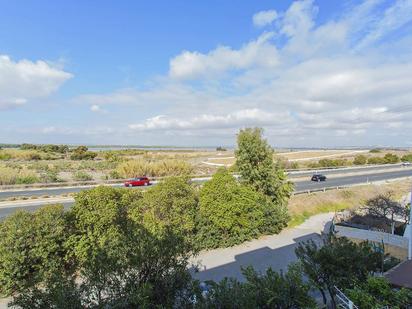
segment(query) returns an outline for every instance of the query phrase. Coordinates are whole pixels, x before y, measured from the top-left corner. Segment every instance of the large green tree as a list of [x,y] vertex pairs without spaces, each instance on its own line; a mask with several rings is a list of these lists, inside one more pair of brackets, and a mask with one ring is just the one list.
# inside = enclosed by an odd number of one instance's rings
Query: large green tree
[[279,206],[261,192],[256,191],[250,186],[239,183],[226,169],[221,169],[213,175],[212,179],[204,184],[200,191],[198,223],[197,228],[197,238],[200,245],[207,248],[232,246],[257,237],[263,234],[270,234],[277,233],[287,224],[288,216],[285,208]]
[[[174,302],[176,295],[190,282],[190,276],[187,270],[187,265],[191,250],[190,243],[179,230],[175,230],[176,226],[164,224],[159,213],[159,221],[151,220],[152,216],[146,217],[146,213],[157,213],[153,208],[159,205],[145,202],[146,195],[136,191],[106,187],[98,188],[80,193],[71,212],[76,230],[76,234],[71,239],[74,255],[79,262],[80,275],[82,279],[81,290],[84,296],[83,303],[87,303],[91,306],[137,306],[146,303],[158,304],[168,307]],[[166,212],[174,209],[160,209],[167,218]],[[140,220],[148,217],[149,224]],[[159,198],[159,204],[163,202]],[[141,214],[137,215],[140,210]]]
[[235,151],[236,161],[236,165],[241,177],[241,181],[252,186],[257,190],[270,197],[280,205],[285,205],[293,189],[292,184],[287,181],[286,175],[279,162],[274,162],[274,151],[268,143],[262,136],[264,132],[259,128],[247,128],[240,131],[237,137],[237,150]]

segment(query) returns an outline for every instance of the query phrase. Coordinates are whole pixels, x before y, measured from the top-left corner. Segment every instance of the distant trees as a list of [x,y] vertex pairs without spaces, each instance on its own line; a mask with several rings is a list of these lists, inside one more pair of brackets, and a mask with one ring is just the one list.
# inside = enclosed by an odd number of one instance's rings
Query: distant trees
[[61,153],[63,154],[69,152],[69,147],[66,145],[56,145],[52,144],[40,145],[30,144],[24,143],[20,145],[20,149],[25,150],[37,150],[47,152]]
[[93,160],[97,155],[97,153],[96,152],[88,151],[88,148],[85,146],[79,146],[73,150],[70,156],[70,159],[73,160]]

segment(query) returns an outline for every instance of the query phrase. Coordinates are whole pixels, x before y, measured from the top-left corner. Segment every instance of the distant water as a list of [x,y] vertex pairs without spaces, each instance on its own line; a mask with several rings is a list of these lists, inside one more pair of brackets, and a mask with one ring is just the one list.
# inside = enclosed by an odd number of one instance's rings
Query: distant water
[[[124,150],[131,149],[135,150],[162,151],[215,151],[217,147],[208,146],[202,147],[188,147],[166,146],[147,146],[149,147],[143,146],[86,146],[90,149],[88,150],[97,151],[120,150]],[[225,149],[229,150],[233,150],[233,148],[229,148],[225,147]]]

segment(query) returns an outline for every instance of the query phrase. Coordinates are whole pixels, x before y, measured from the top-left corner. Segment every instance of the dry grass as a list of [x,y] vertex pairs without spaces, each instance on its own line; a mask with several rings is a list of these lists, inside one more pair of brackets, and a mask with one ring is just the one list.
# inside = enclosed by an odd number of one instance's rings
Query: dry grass
[[358,154],[359,153],[354,153],[354,151],[348,150],[316,150],[314,151],[301,151],[285,153],[278,153],[278,155],[283,157],[289,160],[306,159],[316,159],[325,157],[337,157],[344,156],[349,154],[354,155]]
[[39,181],[38,180],[37,174],[33,171],[25,168],[19,169],[15,169],[7,167],[0,167],[0,185],[11,185],[15,184],[32,183]]
[[410,182],[404,180],[381,185],[372,185],[355,187],[342,190],[335,190],[310,194],[296,195],[291,198],[288,205],[288,209],[291,216],[290,227],[296,226],[302,223],[311,216],[321,213],[340,211],[347,209],[351,209],[359,207],[368,199],[375,196],[380,193],[393,192],[394,198],[399,199],[410,191]]
[[167,176],[188,175],[193,172],[193,167],[187,162],[179,160],[163,160],[155,162],[146,161],[142,159],[134,160],[127,161],[122,163],[118,166],[117,171],[122,178],[128,178],[146,175],[149,176]]

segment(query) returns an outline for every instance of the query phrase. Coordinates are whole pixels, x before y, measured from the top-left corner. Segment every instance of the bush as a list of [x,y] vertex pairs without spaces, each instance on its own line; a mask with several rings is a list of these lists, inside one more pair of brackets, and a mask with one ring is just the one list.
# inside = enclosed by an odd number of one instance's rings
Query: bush
[[202,308],[299,308],[305,309],[312,308],[317,308],[315,300],[309,295],[310,287],[303,279],[302,273],[298,265],[292,264],[285,273],[278,273],[270,268],[263,274],[256,272],[252,267],[248,267],[242,270],[246,281],[242,283],[235,279],[227,278],[218,283],[211,283],[211,288],[207,295]]
[[33,213],[20,211],[6,218],[0,225],[0,294],[9,296],[15,293],[23,292],[28,288],[45,280],[57,272],[65,272],[70,270],[72,266],[71,261],[65,259],[67,251],[65,244],[67,238],[71,231],[68,224],[67,219],[62,206],[47,206],[40,209]]
[[195,219],[198,205],[197,194],[194,188],[188,183],[188,179],[183,177],[171,177],[166,179],[147,191],[139,202],[133,205],[130,214],[134,221],[142,225],[154,234],[160,234],[169,229],[171,229],[179,235],[185,235],[192,240],[195,229]]
[[356,155],[353,162],[354,165],[365,165],[367,162],[367,157],[363,155]]
[[175,176],[188,175],[193,172],[193,167],[188,163],[184,161],[174,160],[165,160],[154,162],[150,162],[140,159],[138,160],[132,160],[121,163],[116,170],[122,178],[129,178],[141,176],[145,175],[154,177],[165,176]]
[[407,308],[412,302],[412,293],[410,290],[403,288],[398,290],[392,288],[386,278],[382,277],[369,277],[366,281],[362,282],[354,288],[345,290],[345,294],[360,308],[364,309],[387,308]]
[[394,154],[390,153],[386,153],[388,154],[385,154],[384,159],[386,164],[394,164],[400,162],[400,160],[398,156]]
[[55,171],[51,170],[47,170],[43,173],[42,174],[40,180],[44,183],[48,183],[63,182],[63,180],[58,177],[58,173]]
[[334,167],[338,167],[345,166],[349,165],[349,161],[346,159],[322,159],[315,163],[310,163],[309,166],[311,168],[319,168]]
[[279,206],[269,198],[263,194],[254,190],[250,186],[239,184],[233,176],[228,173],[226,169],[220,169],[213,177],[211,181],[206,182],[200,191],[198,233],[196,236],[200,245],[205,248],[227,247],[232,246],[257,237],[263,234],[270,234],[277,233],[286,226],[288,218],[287,212],[285,207]]
[[374,149],[372,149],[368,152],[373,153],[379,153],[382,151],[380,149],[376,148]]
[[406,154],[401,157],[401,161],[404,162],[412,162],[412,154],[410,153],[408,154]]
[[75,149],[72,152],[71,157],[70,155],[71,160],[93,160],[97,155],[97,153],[95,152],[88,151],[88,148],[85,146],[80,146]]
[[373,165],[381,164],[385,164],[386,162],[384,158],[380,157],[372,157],[368,158],[368,164],[375,164]]
[[73,179],[77,181],[88,181],[93,180],[93,177],[85,172],[81,171],[76,172],[73,176]]

